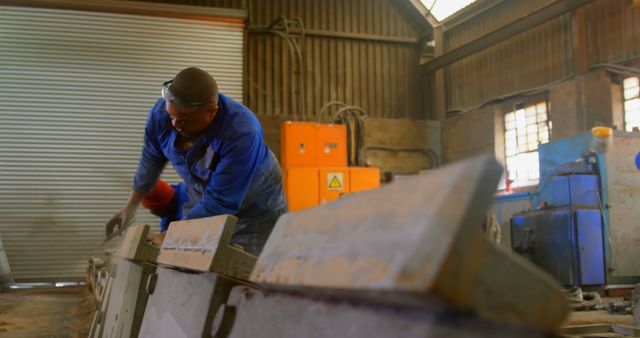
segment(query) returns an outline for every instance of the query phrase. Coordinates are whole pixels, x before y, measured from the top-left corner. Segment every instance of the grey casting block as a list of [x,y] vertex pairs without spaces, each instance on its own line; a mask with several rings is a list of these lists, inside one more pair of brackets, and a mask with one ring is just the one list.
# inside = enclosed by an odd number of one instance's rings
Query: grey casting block
[[287,338],[310,337],[318,338],[349,337],[386,338],[393,337],[412,338],[445,337],[468,338],[507,337],[530,338],[541,338],[547,335],[540,330],[533,330],[529,327],[519,326],[489,321],[452,308],[436,297],[427,300],[430,306],[419,308],[348,302],[329,299],[314,299],[303,296],[278,292],[264,293],[255,289],[240,286],[233,289],[226,306],[226,313],[233,322],[229,337],[234,338],[254,337],[269,338]]
[[397,300],[400,304],[419,302],[421,296],[434,293],[462,309],[473,310],[491,319],[525,322],[551,330],[557,328],[566,316],[568,309],[564,296],[552,278],[531,264],[500,250],[482,236],[480,228],[493,197],[502,169],[493,157],[483,156],[449,165],[424,175],[391,184],[376,190],[355,194],[325,205],[284,215],[278,221],[252,273],[250,280],[267,288],[291,290],[306,293],[339,292],[343,295],[369,299]]

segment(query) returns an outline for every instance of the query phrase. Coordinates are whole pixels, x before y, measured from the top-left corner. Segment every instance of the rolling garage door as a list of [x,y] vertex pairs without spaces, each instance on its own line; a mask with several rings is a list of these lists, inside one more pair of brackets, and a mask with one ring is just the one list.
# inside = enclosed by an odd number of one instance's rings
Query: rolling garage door
[[[163,17],[69,10],[0,6],[0,232],[16,281],[71,280],[84,276],[88,258],[102,253],[106,247],[97,247],[104,237],[104,223],[126,202],[141,149],[143,130],[149,109],[159,96],[161,83],[169,79],[185,66],[197,66],[209,71],[218,80],[221,91],[238,100],[242,99],[243,20],[208,16],[206,21]],[[136,222],[157,225],[158,220],[140,208]],[[179,180],[169,165],[163,177],[172,183]],[[203,12],[210,13],[216,9],[206,8]]]

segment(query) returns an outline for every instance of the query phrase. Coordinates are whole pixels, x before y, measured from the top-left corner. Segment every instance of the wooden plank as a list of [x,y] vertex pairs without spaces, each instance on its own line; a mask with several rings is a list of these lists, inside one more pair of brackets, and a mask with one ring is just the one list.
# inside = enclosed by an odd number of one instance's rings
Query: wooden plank
[[568,313],[565,297],[553,278],[523,259],[500,251],[481,234],[478,226],[485,217],[502,170],[492,156],[482,156],[442,168],[424,175],[387,185],[379,189],[353,194],[338,201],[317,207],[283,215],[278,221],[251,275],[251,281],[269,288],[280,288],[312,293],[342,291],[341,295],[396,302],[403,304],[415,304],[428,295],[437,294],[461,309],[476,311],[483,316],[496,320],[517,321],[552,330],[558,328]]
[[150,230],[150,225],[140,224],[138,225],[130,226],[127,230],[124,238],[117,252],[117,256],[131,260],[155,263],[159,253],[159,247],[148,241],[148,237]]
[[256,257],[243,251],[242,249],[229,244],[237,222],[237,218],[231,215],[222,215],[198,219],[172,222],[163,242],[158,259],[158,264],[205,272],[210,271],[241,279],[247,279],[255,263]]

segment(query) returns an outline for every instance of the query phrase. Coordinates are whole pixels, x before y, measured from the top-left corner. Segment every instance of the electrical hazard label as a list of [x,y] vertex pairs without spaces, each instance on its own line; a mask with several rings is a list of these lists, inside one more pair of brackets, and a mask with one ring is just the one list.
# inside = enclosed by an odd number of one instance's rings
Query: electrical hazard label
[[343,175],[342,173],[328,173],[327,176],[327,188],[330,190],[341,190],[344,188],[344,184]]

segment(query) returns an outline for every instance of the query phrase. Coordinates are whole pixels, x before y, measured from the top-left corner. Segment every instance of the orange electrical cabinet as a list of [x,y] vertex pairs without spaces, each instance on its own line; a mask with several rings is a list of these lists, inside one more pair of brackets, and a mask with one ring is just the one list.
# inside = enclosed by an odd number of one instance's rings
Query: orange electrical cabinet
[[319,181],[320,203],[321,204],[336,200],[340,197],[349,193],[349,167],[336,167],[334,168],[319,168]]
[[316,123],[302,122],[293,122],[287,121],[281,125],[281,163],[283,168],[305,166],[316,166],[317,160],[317,128]]
[[284,187],[289,211],[295,211],[318,205],[320,203],[318,167],[293,167],[293,168],[284,168]]
[[316,159],[318,167],[342,167],[347,166],[347,148],[346,125],[329,124],[317,124],[316,149]]
[[380,169],[373,167],[349,167],[350,185],[350,193],[378,188],[380,185]]

